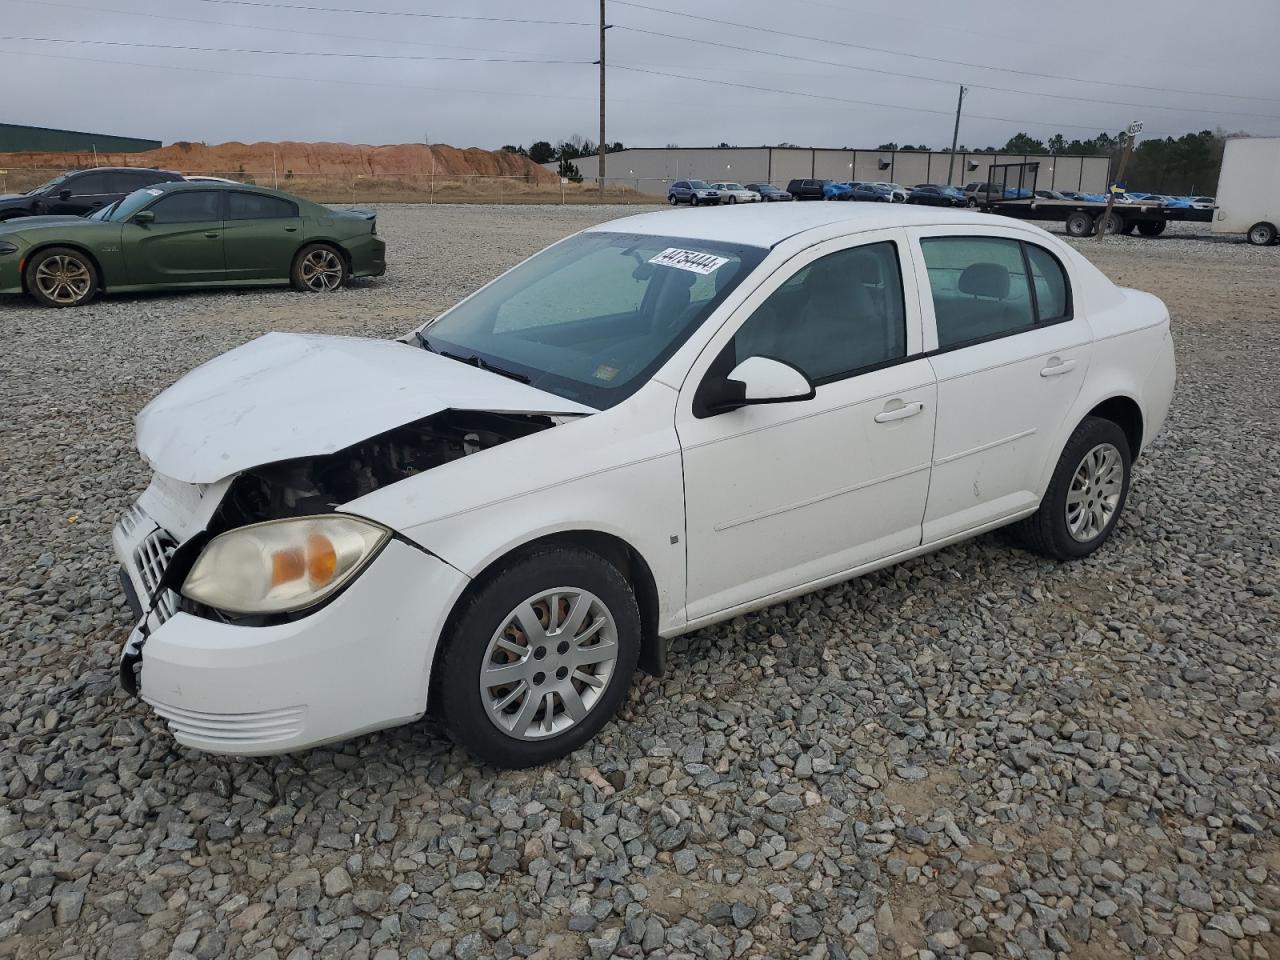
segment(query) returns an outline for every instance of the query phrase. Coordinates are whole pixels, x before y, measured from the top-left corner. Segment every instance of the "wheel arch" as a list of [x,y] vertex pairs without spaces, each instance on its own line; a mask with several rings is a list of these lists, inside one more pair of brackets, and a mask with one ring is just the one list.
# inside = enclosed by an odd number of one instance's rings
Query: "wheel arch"
[[23,292],[29,294],[29,290],[26,277],[27,267],[33,257],[46,250],[53,248],[63,248],[75,250],[88,258],[92,263],[97,275],[97,288],[99,292],[105,291],[107,287],[106,276],[101,262],[97,255],[84,244],[74,241],[50,241],[40,243],[24,253],[20,263],[19,276]]
[[1136,460],[1142,447],[1144,426],[1144,420],[1141,408],[1135,398],[1125,394],[1117,394],[1095,404],[1085,415],[1102,418],[1115,423],[1123,430],[1129,443],[1131,457]]
[[317,245],[322,245],[331,247],[342,257],[349,272],[352,268],[352,257],[350,252],[341,241],[328,235],[307,237],[301,240],[295,248],[291,262],[296,262],[299,253],[308,246]]
[[618,535],[595,529],[575,528],[543,534],[508,548],[488,560],[460,593],[451,607],[432,657],[428,705],[439,703],[438,685],[442,672],[438,666],[457,618],[472,595],[493,579],[501,569],[542,547],[549,546],[574,547],[596,553],[614,565],[631,587],[636,598],[641,622],[641,644],[639,667],[653,676],[663,676],[666,665],[666,641],[659,633],[659,597],[656,579],[649,564],[639,550]]

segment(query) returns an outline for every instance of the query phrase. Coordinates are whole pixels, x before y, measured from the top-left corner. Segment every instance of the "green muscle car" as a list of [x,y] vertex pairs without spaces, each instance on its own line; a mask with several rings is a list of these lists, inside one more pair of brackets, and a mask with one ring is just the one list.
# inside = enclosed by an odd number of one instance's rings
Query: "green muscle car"
[[0,293],[27,293],[45,306],[66,307],[86,304],[99,293],[225,286],[240,287],[291,284],[300,291],[332,292],[353,277],[381,276],[385,271],[385,243],[376,235],[376,216],[371,212],[339,211],[271,189],[232,183],[177,181],[140,189],[88,216],[31,216],[0,223]]

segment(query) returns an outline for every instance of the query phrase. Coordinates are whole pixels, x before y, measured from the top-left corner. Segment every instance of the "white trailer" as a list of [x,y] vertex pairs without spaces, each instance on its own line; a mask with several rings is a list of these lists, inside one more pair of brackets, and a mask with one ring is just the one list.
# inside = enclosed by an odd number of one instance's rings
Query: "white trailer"
[[1261,246],[1274,243],[1280,235],[1280,138],[1261,138],[1242,137],[1226,140],[1212,223],[1213,233],[1245,234],[1250,243]]

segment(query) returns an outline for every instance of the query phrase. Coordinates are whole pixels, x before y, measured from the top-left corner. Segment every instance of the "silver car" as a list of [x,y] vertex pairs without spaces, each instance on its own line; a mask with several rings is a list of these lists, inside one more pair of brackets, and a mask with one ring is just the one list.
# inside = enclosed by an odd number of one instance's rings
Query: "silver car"
[[762,198],[759,193],[745,188],[742,184],[734,182],[720,182],[711,184],[711,188],[720,192],[721,202],[729,204],[760,202]]
[[673,207],[684,201],[692,206],[703,204],[718,205],[721,201],[720,192],[701,180],[678,180],[670,186],[668,196],[668,201]]

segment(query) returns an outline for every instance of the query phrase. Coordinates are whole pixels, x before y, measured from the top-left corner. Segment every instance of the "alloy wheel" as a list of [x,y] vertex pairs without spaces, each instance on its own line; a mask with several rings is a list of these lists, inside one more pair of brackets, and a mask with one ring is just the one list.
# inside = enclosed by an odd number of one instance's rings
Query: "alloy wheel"
[[343,270],[341,261],[335,252],[326,248],[311,250],[303,259],[300,266],[300,273],[303,284],[308,288],[317,292],[329,292],[337,289],[341,283]]
[[479,680],[482,702],[489,719],[506,734],[518,740],[538,740],[561,734],[585,719],[598,703],[612,676],[619,652],[617,623],[609,609],[596,595],[575,587],[560,587],[534,594],[511,611],[491,638],[483,658]]
[[1066,497],[1066,522],[1069,533],[1077,542],[1088,542],[1100,536],[1114,517],[1123,490],[1124,466],[1119,450],[1109,442],[1095,446],[1086,453],[1073,475]]
[[35,271],[35,282],[41,294],[50,300],[60,304],[75,304],[85,297],[90,291],[92,284],[92,275],[87,265],[75,257],[64,255],[55,255],[40,262]]

